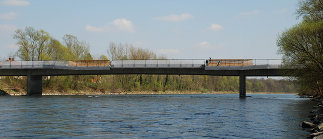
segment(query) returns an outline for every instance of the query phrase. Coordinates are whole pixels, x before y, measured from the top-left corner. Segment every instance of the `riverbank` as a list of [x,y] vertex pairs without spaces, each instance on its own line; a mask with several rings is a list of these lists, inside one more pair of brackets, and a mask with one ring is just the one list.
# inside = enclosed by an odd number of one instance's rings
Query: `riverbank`
[[[76,91],[72,90],[67,92],[49,91],[45,90],[43,93],[43,95],[169,95],[188,94],[239,94],[238,92],[228,91],[211,91],[207,92],[195,91],[164,91],[166,92],[160,91],[141,91],[123,92],[109,92],[91,91]],[[297,94],[295,93],[277,92],[249,92],[246,94]],[[10,94],[12,96],[21,96],[26,95],[26,92],[18,92],[10,91],[6,93]]]
[[318,139],[322,139],[323,137],[323,99],[321,99],[313,98],[312,101],[315,101],[317,104],[313,106],[313,108],[308,117],[309,117],[311,121],[303,121],[302,124],[302,128],[307,129],[308,129],[311,134],[308,136],[309,138]]

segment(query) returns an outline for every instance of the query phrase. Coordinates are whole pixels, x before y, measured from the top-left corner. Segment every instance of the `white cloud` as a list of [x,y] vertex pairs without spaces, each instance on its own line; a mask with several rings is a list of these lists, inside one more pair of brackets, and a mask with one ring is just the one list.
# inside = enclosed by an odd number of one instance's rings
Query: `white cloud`
[[26,0],[4,0],[0,2],[2,5],[13,6],[26,6],[30,5],[30,2]]
[[214,48],[209,42],[205,41],[201,42],[196,45],[195,46],[195,47],[200,48],[207,49]]
[[85,30],[86,30],[90,32],[104,32],[109,31],[109,28],[106,26],[98,27],[90,25],[86,25]]
[[12,25],[4,24],[0,24],[0,31],[14,31],[18,28],[16,26]]
[[107,25],[102,26],[98,26],[86,25],[85,30],[89,31],[90,32],[101,32],[118,31],[131,32],[135,32],[133,23],[129,20],[122,18],[118,19],[116,19],[112,22],[107,24]]
[[161,49],[160,48],[159,53],[164,54],[178,54],[181,52],[179,50],[175,49]]
[[113,21],[113,25],[119,29],[120,30],[128,32],[134,32],[134,28],[132,22],[129,20],[123,18],[121,19],[117,19]]
[[211,26],[209,28],[210,30],[217,31],[224,29],[223,26],[222,26],[218,24],[211,24]]
[[184,14],[176,15],[174,14],[166,16],[158,17],[155,18],[155,20],[165,21],[170,22],[178,22],[183,21],[189,19],[193,17],[192,15],[187,13],[182,13]]
[[238,14],[242,17],[249,16],[251,16],[256,15],[260,13],[258,10],[252,10],[254,11],[242,12]]
[[10,13],[6,13],[0,14],[0,19],[5,20],[11,20],[16,19],[17,15],[15,12],[8,12]]

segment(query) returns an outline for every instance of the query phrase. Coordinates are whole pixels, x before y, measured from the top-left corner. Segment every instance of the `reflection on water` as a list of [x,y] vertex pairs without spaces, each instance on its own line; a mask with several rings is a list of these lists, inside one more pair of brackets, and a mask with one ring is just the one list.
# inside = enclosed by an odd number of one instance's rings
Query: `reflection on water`
[[239,99],[237,95],[228,94],[224,95],[142,95],[120,96],[54,96],[32,97],[0,97],[0,108],[0,137],[23,137],[38,138],[43,137],[54,138],[61,137],[110,138],[198,138],[202,137],[239,138],[286,138],[305,137],[308,133],[299,126],[300,122],[307,118],[307,114],[311,110],[312,102],[306,99],[299,98],[295,95],[281,94],[261,95],[251,95],[252,97],[244,99]]

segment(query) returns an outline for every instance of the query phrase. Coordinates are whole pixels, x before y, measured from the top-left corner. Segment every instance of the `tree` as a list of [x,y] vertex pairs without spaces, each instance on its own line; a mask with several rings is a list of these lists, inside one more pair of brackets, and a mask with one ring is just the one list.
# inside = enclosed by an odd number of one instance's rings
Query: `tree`
[[109,46],[109,48],[107,52],[109,57],[110,57],[111,60],[122,60],[127,59],[128,44],[121,44],[121,42],[118,46],[116,43],[110,43]]
[[82,60],[91,60],[93,59],[90,53],[89,52],[89,46],[86,42],[82,41],[79,41],[76,36],[71,35],[69,34],[65,34],[63,38],[64,42],[68,49],[70,49],[75,56],[73,59]]
[[156,54],[153,52],[147,49],[137,48],[133,47],[131,44],[128,50],[129,50],[129,58],[135,60],[141,60],[152,59],[156,59]]
[[298,68],[291,73],[298,79],[299,87],[299,91],[304,94],[309,94],[319,96],[323,96],[322,86],[323,88],[323,0],[305,0],[307,1],[302,1],[300,7],[297,12],[299,16],[303,18],[303,22],[294,26],[290,29],[284,32],[279,38],[277,43],[279,47],[279,51],[283,56],[283,61],[287,68]]
[[319,23],[310,23],[304,22],[302,23],[297,25],[282,34],[278,41],[278,46],[280,46],[280,52],[285,55],[283,56],[284,60],[287,64],[292,65],[303,65],[305,69],[306,68],[310,69],[318,73],[323,72],[323,55],[322,57],[323,51],[323,23],[317,22]]
[[322,23],[323,19],[323,0],[305,0],[307,1],[302,1],[300,2],[300,6],[297,12],[300,18],[301,16],[305,22],[309,22],[316,21],[314,22],[321,21]]
[[54,39],[51,39],[51,40],[47,48],[47,53],[50,58],[50,60],[69,60],[74,58],[72,57],[76,57],[75,56],[70,49],[69,49],[61,44],[58,40]]
[[99,60],[108,60],[108,57],[104,55],[100,55]]
[[23,60],[31,61],[40,60],[49,60],[47,59],[48,57],[46,51],[45,51],[47,46],[50,42],[51,37],[50,37],[49,33],[48,33],[43,30],[37,30],[31,27],[27,27],[23,30],[19,29],[15,31],[14,37],[17,41],[19,48],[17,52],[17,56]]

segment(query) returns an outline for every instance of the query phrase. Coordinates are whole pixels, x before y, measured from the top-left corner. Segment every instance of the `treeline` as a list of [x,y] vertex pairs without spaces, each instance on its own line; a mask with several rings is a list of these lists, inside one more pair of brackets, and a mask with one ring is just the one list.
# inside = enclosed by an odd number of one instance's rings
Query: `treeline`
[[278,41],[279,51],[283,54],[283,58],[286,68],[295,68],[297,69],[289,73],[295,77],[297,81],[298,90],[301,94],[306,95],[310,95],[318,97],[323,97],[323,0],[304,0],[300,2],[300,6],[297,11],[298,17],[303,18],[302,22],[289,29],[281,34]]
[[[210,76],[184,75],[181,76],[177,75],[115,75],[93,76],[85,75],[83,76],[63,76],[46,78],[43,82],[43,87],[44,91],[55,91],[63,93],[68,92],[83,91],[107,93],[110,92],[115,93],[121,92],[144,91],[153,91],[157,92],[170,91],[190,91],[206,93],[216,91],[238,92],[239,86],[238,77],[234,77],[222,76],[224,77]],[[296,91],[295,82],[288,80],[275,80],[268,78],[270,79],[247,79],[247,92],[278,92],[295,93]],[[0,89],[11,92],[26,92],[26,77],[2,77],[0,81]]]
[[[213,91],[233,91],[238,92],[239,86],[239,81],[238,77],[229,77],[186,75],[101,75],[89,75],[83,76],[58,76],[44,77],[43,82],[43,90],[60,92],[91,91],[106,93],[107,92],[121,92],[144,91],[197,91],[203,92],[205,93]],[[17,30],[14,36],[20,49],[16,52],[16,56],[23,60],[31,61],[40,60],[92,60],[94,56],[90,54],[89,50],[90,46],[86,42],[78,40],[78,38],[72,35],[64,35],[63,42],[61,42],[53,38],[45,30],[37,30],[31,27],[27,27],[23,30]],[[158,56],[153,52],[147,49],[137,48],[129,44],[122,44],[110,43],[107,52],[110,60],[142,59],[168,59],[163,56]],[[249,92],[296,92],[294,82],[288,80],[258,79],[247,79],[247,88]],[[0,87],[7,91],[25,92],[26,88],[26,77],[2,77],[0,81]],[[106,55],[101,55],[96,59],[108,59]]]

